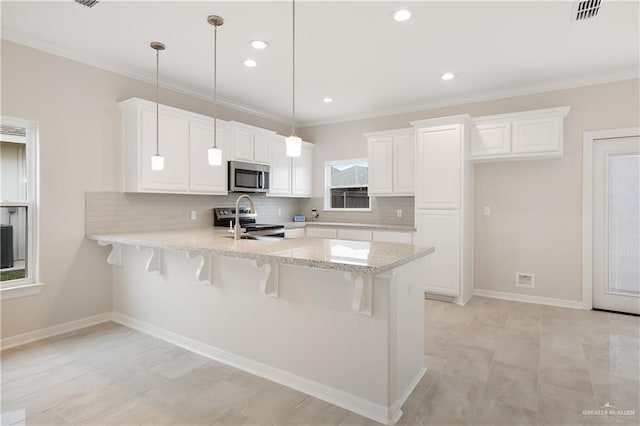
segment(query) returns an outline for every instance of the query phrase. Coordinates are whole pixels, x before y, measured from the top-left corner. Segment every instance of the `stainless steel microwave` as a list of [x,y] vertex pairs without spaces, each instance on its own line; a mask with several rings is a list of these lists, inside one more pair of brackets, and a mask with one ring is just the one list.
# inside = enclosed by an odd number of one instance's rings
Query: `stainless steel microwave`
[[234,161],[228,161],[228,191],[233,192],[260,193],[269,192],[270,165],[266,165]]

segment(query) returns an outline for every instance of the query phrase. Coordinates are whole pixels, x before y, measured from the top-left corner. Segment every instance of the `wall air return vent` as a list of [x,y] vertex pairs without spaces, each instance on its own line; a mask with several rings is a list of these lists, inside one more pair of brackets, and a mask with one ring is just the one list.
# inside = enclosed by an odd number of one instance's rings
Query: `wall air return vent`
[[99,0],[73,0],[77,3],[91,8],[99,2]]
[[592,18],[596,17],[599,11],[601,3],[601,0],[577,0],[574,5],[574,11],[573,16],[576,21],[583,21]]

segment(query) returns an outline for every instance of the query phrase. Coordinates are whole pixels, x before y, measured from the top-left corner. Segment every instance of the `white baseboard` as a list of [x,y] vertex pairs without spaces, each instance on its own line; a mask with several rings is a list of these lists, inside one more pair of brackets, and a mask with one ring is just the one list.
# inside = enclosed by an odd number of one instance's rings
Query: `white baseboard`
[[40,340],[69,332],[90,326],[106,322],[111,321],[112,317],[112,313],[109,312],[84,318],[29,332],[1,339],[0,346],[2,350],[11,348]]
[[553,298],[537,296],[506,292],[476,288],[474,291],[474,295],[479,296],[513,301],[537,304],[576,309],[585,309],[581,301],[574,301],[570,300]]
[[414,378],[410,384],[405,390],[400,397],[396,400],[392,406],[392,420],[391,424],[395,424],[401,417],[403,413],[401,409],[406,401],[410,396],[426,372],[427,372],[427,368],[423,367]]
[[[307,394],[381,423],[391,425],[403,414],[400,408],[403,402],[396,406],[389,408],[343,391],[259,362],[237,355],[228,352],[143,321],[138,320],[117,312],[113,312],[112,321],[121,324],[219,362],[264,378]],[[402,396],[406,400],[424,373],[424,370],[412,383],[411,389],[404,392]]]

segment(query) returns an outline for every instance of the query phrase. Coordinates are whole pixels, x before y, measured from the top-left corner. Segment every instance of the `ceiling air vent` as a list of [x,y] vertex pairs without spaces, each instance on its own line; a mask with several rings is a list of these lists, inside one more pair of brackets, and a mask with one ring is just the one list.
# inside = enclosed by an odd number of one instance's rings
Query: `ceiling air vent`
[[574,5],[574,14],[573,14],[575,21],[581,21],[596,17],[599,11],[601,3],[601,0],[577,0]]
[[99,2],[99,0],[73,0],[77,3],[91,8]]

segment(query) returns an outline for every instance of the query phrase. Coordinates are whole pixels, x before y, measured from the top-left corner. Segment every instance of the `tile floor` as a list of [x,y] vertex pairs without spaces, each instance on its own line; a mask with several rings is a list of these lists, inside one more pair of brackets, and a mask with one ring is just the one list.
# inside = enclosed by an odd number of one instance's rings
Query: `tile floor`
[[[425,301],[426,319],[425,360],[429,370],[404,406],[400,425],[519,425],[640,424],[640,318],[607,313],[573,310],[475,297],[464,307],[442,302]],[[365,425],[376,423],[348,411],[293,390],[220,364],[114,323],[107,323],[2,352],[2,425],[20,424],[37,425],[217,424],[222,425]],[[584,410],[598,410],[607,402],[621,412],[614,415],[590,415]]]

